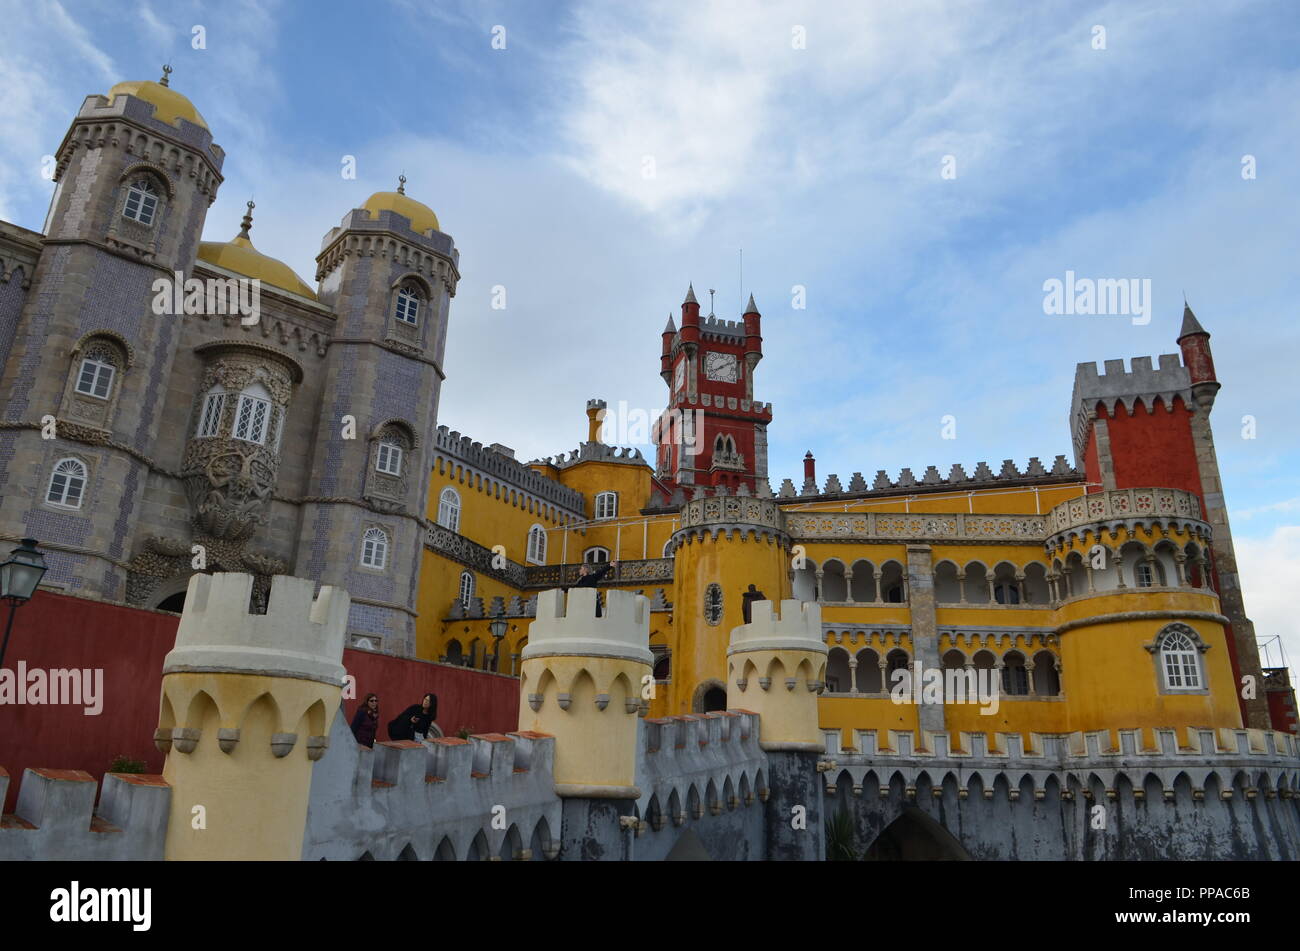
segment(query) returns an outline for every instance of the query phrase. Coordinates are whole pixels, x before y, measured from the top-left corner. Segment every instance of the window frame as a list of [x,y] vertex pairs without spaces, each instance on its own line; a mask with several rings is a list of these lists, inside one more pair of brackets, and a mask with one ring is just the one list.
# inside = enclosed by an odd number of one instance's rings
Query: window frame
[[[269,434],[273,404],[270,400],[253,394],[246,390],[239,393],[239,398],[236,408],[231,433],[232,438],[258,445],[266,445]],[[244,427],[244,408],[246,404],[251,404],[244,436],[239,433]],[[261,409],[260,429],[249,435],[248,429],[258,426],[258,421],[254,414]],[[261,438],[252,438],[256,434]]]
[[[446,486],[439,492],[439,502],[438,515],[436,520],[438,525],[450,531],[459,533],[459,529],[461,509],[461,502],[459,494],[452,486]],[[444,512],[451,513],[449,519],[444,519]],[[450,499],[447,497],[450,492]]]
[[[84,462],[68,455],[58,460],[52,468],[44,499],[45,504],[68,510],[81,510],[89,479],[89,468]],[[79,483],[75,504],[69,504],[67,500],[70,494],[73,478]],[[63,486],[58,500],[50,498],[55,488],[55,480],[63,478]],[[78,474],[74,476],[64,467],[75,467]]]
[[610,520],[618,517],[618,493],[613,491],[604,491],[596,494],[593,507],[594,515],[594,520]]
[[[603,546],[592,546],[583,551],[583,564],[594,565],[600,565],[607,564],[611,561],[610,556],[610,550]],[[603,553],[604,557],[592,559],[591,555]]]
[[[380,439],[376,457],[375,470],[382,474],[400,478],[401,474],[403,447],[395,442],[387,439]],[[385,463],[386,456],[393,468],[386,468]]]
[[[387,531],[377,526],[370,526],[363,533],[360,561],[361,567],[379,571],[387,570],[391,540]],[[378,565],[375,561],[376,552],[380,556]]]
[[[74,390],[78,395],[86,396],[107,402],[111,400],[117,368],[114,364],[98,358],[88,356],[83,358],[78,370]],[[88,367],[94,367],[90,390],[82,389],[82,383]],[[103,375],[100,371],[107,371],[107,381],[103,395],[96,391]]]
[[199,420],[195,438],[214,438],[220,436],[224,414],[225,401],[228,394],[224,389],[214,389],[206,395],[199,411]]
[[460,576],[458,584],[458,600],[463,608],[468,608],[470,603],[475,596],[476,592],[476,579],[473,573],[467,570],[463,570]]
[[410,327],[419,328],[419,312],[425,300],[424,296],[416,289],[406,284],[397,291],[395,305],[394,316],[397,321]]
[[[1157,645],[1156,653],[1163,686],[1166,691],[1177,692],[1206,690],[1207,686],[1200,661],[1200,652],[1194,639],[1181,630],[1175,629],[1164,632]],[[1176,684],[1171,681],[1171,672],[1185,681],[1193,681]],[[1180,645],[1175,648],[1169,648],[1168,643],[1176,639],[1180,640],[1186,647]]]
[[547,546],[547,536],[545,528],[539,523],[535,523],[530,527],[527,538],[525,559],[529,564],[542,565],[546,564]]
[[[153,227],[162,201],[157,188],[146,175],[133,179],[128,187],[121,213],[123,217],[144,227]],[[133,200],[136,206],[136,213],[130,213]]]

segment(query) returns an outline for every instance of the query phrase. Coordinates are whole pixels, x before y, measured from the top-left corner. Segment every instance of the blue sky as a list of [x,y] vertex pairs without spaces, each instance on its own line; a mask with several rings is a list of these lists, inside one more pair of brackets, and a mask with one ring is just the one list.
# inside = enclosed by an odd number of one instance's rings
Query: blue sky
[[[0,2],[8,32],[0,41],[0,217],[39,229],[52,188],[38,173],[85,95],[174,66],[172,86],[193,99],[229,156],[204,237],[232,238],[248,196],[257,200],[254,242],[311,281],[322,234],[404,170],[408,193],[432,206],[460,249],[463,277],[454,305],[440,420],[485,442],[502,441],[528,459],[577,446],[589,396],[653,410],[666,396],[658,371],[659,332],[688,285],[717,288],[717,314],[734,319],[751,291],[764,314],[765,358],[757,373],[758,396],[772,402],[771,481],[800,477],[804,450],[817,454],[819,476],[936,467],[1071,455],[1067,410],[1076,362],[1174,352],[1184,291],[1212,338],[1222,389],[1213,417],[1249,610],[1261,633],[1288,636],[1292,664],[1300,654],[1300,633],[1286,597],[1300,574],[1300,430],[1285,387],[1300,351],[1295,302],[1300,298],[1300,122],[1300,10],[1294,2],[1073,3],[639,3],[90,3]],[[1153,319],[1044,315],[1042,283],[1065,274],[1152,280]],[[357,156],[357,180],[340,177],[343,155]],[[793,286],[806,287],[807,309],[791,309]],[[941,439],[943,416],[956,417],[957,439]],[[507,288],[506,309],[490,307],[493,286]],[[206,50],[191,49],[193,26],[206,28]],[[1258,436],[1243,440],[1241,418],[1255,416]],[[1255,156],[1257,178],[1242,178],[1242,156]],[[492,29],[505,27],[506,49],[492,49]],[[941,178],[943,156],[953,156],[956,178]],[[1105,27],[1105,49],[1094,49],[1095,26]]]

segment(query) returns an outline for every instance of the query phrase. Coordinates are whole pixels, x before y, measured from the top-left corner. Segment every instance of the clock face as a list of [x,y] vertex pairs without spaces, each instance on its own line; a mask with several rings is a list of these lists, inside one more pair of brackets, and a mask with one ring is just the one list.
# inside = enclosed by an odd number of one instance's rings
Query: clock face
[[685,379],[685,362],[679,362],[676,368],[675,379],[675,389],[679,390],[683,387]]
[[707,352],[705,358],[705,371],[708,380],[732,383],[737,382],[738,372],[737,360],[734,354],[715,352]]

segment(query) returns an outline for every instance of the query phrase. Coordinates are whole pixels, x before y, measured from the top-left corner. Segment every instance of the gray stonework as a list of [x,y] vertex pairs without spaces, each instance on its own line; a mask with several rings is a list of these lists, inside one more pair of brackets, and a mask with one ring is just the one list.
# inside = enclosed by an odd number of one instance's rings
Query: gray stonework
[[[264,599],[271,574],[288,571],[353,592],[352,631],[394,653],[413,653],[418,579],[450,301],[458,278],[458,254],[449,235],[414,233],[403,215],[353,210],[326,236],[318,261],[319,301],[262,283],[258,323],[247,325],[231,314],[155,314],[153,283],[160,278],[234,279],[241,276],[197,258],[208,209],[219,187],[224,154],[207,129],[187,121],[159,123],[150,104],[131,95],[88,97],[57,151],[56,189],[45,235],[0,222],[0,538],[36,537],[47,555],[49,584],[109,600],[150,607],[182,592],[195,569],[247,571],[259,576],[253,601]],[[250,385],[269,392],[270,416],[261,443],[233,438],[238,397]],[[77,505],[52,505],[46,498],[54,466],[68,458],[85,467],[85,490]],[[113,384],[105,398],[77,393],[78,370],[88,354],[114,364]],[[128,186],[140,178],[152,183],[160,204],[149,226],[123,215]],[[425,297],[417,327],[395,320],[395,289],[404,282],[420,287]],[[387,532],[387,562],[381,570],[361,565],[362,536],[369,527]],[[403,449],[402,473],[394,477],[377,471],[378,441],[395,433]],[[227,391],[218,434],[198,438],[206,394]],[[42,439],[42,419],[56,420],[57,439]],[[355,418],[355,439],[342,439],[344,415]]]
[[[941,669],[943,665],[939,649],[932,551],[929,545],[907,545],[907,560],[906,591],[911,621],[910,633],[913,650],[911,662],[930,669]],[[919,724],[923,731],[943,731],[944,725],[944,704],[923,704],[918,709]],[[894,684],[884,684],[886,691]]]

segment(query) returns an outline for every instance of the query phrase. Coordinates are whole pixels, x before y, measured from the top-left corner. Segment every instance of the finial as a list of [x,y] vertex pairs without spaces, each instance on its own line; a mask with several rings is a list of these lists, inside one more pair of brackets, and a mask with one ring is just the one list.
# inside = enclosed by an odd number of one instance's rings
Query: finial
[[745,313],[759,313],[754,300],[752,292],[750,295]]
[[162,67],[163,74],[159,82],[159,84],[165,87],[169,86],[169,75],[173,72],[173,68],[168,64],[164,64]]
[[693,282],[688,287],[688,293],[683,303],[698,303],[693,290]]
[[247,210],[242,220],[241,231],[239,237],[249,241],[250,238],[250,230],[253,222],[252,213],[255,206],[254,202],[250,199],[246,204]]
[[405,195],[404,186],[407,180],[405,175],[404,174],[399,174],[399,184],[397,190],[398,194]]

